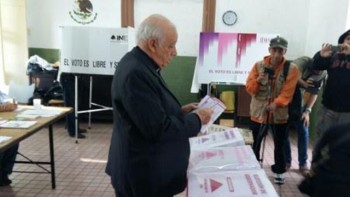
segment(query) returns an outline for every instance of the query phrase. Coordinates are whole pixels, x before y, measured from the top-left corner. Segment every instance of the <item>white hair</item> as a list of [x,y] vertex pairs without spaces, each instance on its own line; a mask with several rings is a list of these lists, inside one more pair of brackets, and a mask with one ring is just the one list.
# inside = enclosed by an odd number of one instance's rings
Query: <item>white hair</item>
[[137,42],[144,41],[146,41],[150,39],[155,39],[161,41],[163,41],[164,37],[164,30],[160,24],[165,22],[172,26],[176,29],[175,25],[168,19],[165,17],[161,15],[157,14],[153,14],[144,20],[140,25],[137,32]]

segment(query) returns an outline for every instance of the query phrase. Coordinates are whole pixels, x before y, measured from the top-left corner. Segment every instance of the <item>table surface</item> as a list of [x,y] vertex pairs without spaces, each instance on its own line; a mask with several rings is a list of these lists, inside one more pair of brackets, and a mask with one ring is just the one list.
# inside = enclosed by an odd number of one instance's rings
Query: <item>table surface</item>
[[[14,144],[18,143],[23,140],[27,138],[35,133],[39,131],[43,128],[53,124],[54,123],[65,116],[72,111],[72,108],[66,107],[43,107],[43,109],[52,110],[58,110],[61,112],[57,115],[56,115],[49,117],[39,117],[33,120],[37,121],[37,123],[30,127],[26,129],[16,128],[0,128],[0,136],[7,136],[12,137],[11,139],[4,142],[0,143],[0,152],[1,152],[12,146]],[[0,117],[3,121],[4,120],[16,119],[17,114],[18,114],[25,110],[29,109],[33,109],[33,107],[31,106],[24,106],[20,105],[16,111],[10,112],[2,112],[0,113]],[[22,120],[24,119],[19,119]]]

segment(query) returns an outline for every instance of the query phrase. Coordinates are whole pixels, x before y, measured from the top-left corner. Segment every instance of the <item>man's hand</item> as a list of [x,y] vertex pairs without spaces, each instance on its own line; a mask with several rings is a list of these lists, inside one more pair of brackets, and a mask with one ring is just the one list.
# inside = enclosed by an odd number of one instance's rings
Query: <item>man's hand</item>
[[264,77],[265,79],[266,73],[264,72],[260,72],[258,77],[257,80],[258,83],[262,84]]
[[332,45],[328,43],[324,43],[322,46],[322,47],[320,51],[320,52],[321,57],[325,57],[323,58],[329,57],[333,54],[332,47]]
[[181,110],[182,114],[186,114],[196,109],[197,109],[198,103],[191,103],[184,105]]
[[303,124],[307,127],[309,127],[309,112],[307,111],[303,112],[302,115],[301,120],[303,120]]
[[267,111],[274,112],[276,110],[277,106],[274,102],[273,102],[269,104],[266,109]]
[[210,120],[213,113],[213,110],[209,108],[205,108],[201,109],[198,109],[196,112],[200,119],[202,124],[207,124]]
[[11,103],[13,102],[6,102],[8,103],[1,104],[0,107],[0,111],[2,112],[6,112],[13,111],[17,109],[17,104],[15,102]]

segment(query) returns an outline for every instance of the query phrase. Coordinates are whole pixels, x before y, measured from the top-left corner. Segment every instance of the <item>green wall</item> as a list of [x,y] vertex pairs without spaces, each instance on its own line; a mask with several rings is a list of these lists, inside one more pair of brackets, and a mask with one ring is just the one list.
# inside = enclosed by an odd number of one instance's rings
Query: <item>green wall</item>
[[162,71],[162,75],[167,84],[169,89],[173,92],[182,105],[192,102],[198,102],[198,93],[190,93],[191,89],[193,75],[196,61],[196,57],[191,57],[179,56],[174,58],[170,64]]

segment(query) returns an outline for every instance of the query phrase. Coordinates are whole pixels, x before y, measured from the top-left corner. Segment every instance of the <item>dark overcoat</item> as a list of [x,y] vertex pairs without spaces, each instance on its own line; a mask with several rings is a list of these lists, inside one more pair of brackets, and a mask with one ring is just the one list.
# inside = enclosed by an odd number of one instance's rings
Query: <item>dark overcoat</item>
[[181,112],[181,105],[175,97],[169,90],[161,76],[157,71],[159,68],[153,60],[146,55],[139,47],[136,47],[124,56],[121,60],[116,70],[112,84],[112,98],[114,121],[113,130],[106,172],[111,176],[112,184],[118,191],[129,197],[150,196],[154,197],[161,196],[170,196],[183,191],[186,186],[186,173],[190,151],[188,138],[197,135],[201,127],[200,119],[195,113],[191,113],[184,115]]

